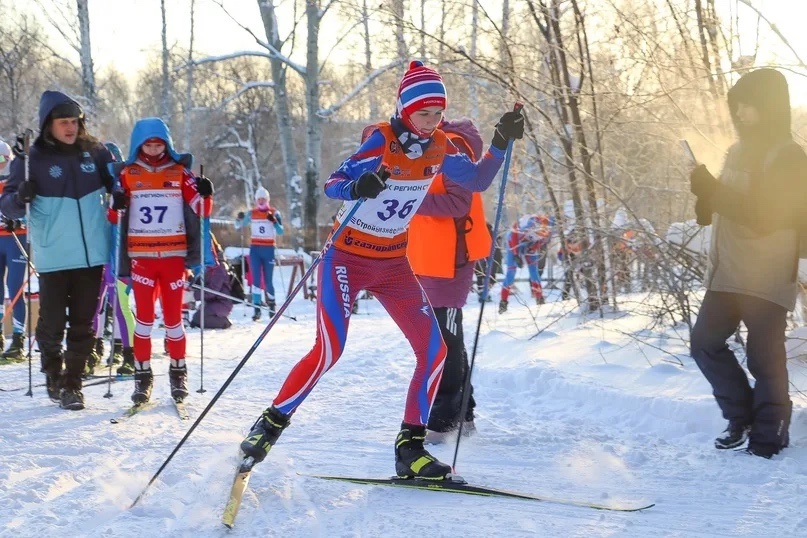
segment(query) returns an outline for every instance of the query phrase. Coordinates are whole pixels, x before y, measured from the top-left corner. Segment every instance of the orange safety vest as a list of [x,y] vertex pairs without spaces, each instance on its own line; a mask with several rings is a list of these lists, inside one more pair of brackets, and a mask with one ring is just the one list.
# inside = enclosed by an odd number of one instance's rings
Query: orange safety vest
[[274,246],[276,243],[276,234],[275,223],[270,221],[267,217],[269,213],[274,214],[276,209],[270,206],[268,212],[256,208],[251,211],[250,220],[251,236],[250,245],[257,246]]
[[[435,131],[432,141],[422,156],[415,159],[408,158],[403,152],[389,123],[385,122],[375,125],[385,138],[385,147],[382,163],[391,172],[386,188],[377,198],[364,201],[347,226],[334,243],[335,248],[369,258],[392,258],[405,256],[407,244],[407,227],[424,198],[444,160],[447,144],[446,134],[439,130]],[[341,220],[358,202],[354,200],[343,203],[335,219],[334,230],[339,227]]]
[[184,218],[184,202],[182,188],[185,166],[176,163],[153,171],[137,165],[127,166],[121,173],[121,183],[130,193],[130,202],[128,210],[128,231],[127,249],[130,257],[170,257],[187,255],[187,239]]
[[[451,278],[455,276],[456,253],[458,240],[457,221],[452,217],[439,217],[420,215],[414,215],[409,227],[409,243],[406,252],[415,275],[434,277]],[[470,209],[464,226],[465,232],[464,236],[469,263],[489,256],[492,244],[491,235],[487,227],[481,193],[473,192]],[[444,174],[439,174],[433,182],[428,192],[430,194],[446,194]],[[458,134],[452,133],[446,135],[452,140],[463,138]],[[476,161],[476,156],[471,153],[470,158]]]

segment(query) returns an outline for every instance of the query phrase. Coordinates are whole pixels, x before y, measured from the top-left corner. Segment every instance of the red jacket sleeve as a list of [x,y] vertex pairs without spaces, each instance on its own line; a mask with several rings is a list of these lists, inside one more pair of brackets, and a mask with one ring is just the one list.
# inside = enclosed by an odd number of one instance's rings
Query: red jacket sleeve
[[200,196],[197,190],[195,177],[185,168],[183,175],[182,186],[182,193],[185,203],[189,205],[194,212],[198,215],[202,214],[205,217],[209,217],[212,212],[212,196],[204,199]]

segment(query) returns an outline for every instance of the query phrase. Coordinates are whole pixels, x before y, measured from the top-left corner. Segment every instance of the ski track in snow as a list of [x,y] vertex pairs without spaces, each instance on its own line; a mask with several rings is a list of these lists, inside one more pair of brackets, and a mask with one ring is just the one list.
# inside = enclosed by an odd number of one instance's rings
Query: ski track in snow
[[[724,425],[707,385],[681,343],[661,344],[682,359],[683,366],[670,363],[666,354],[629,338],[648,324],[643,317],[622,312],[602,320],[580,320],[569,303],[527,307],[514,301],[505,316],[496,314],[494,303],[487,304],[474,373],[478,433],[460,444],[457,472],[472,483],[562,499],[608,504],[657,504],[642,513],[614,513],[549,503],[499,499],[328,482],[300,475],[312,473],[383,477],[393,474],[393,446],[414,361],[409,345],[376,301],[361,301],[361,315],[353,317],[345,355],[308,398],[266,461],[255,468],[234,529],[228,532],[219,522],[238,459],[238,444],[259,413],[268,405],[292,365],[310,349],[314,339],[314,304],[298,298],[287,312],[299,320],[281,319],[240,374],[135,508],[127,509],[191,424],[179,420],[170,400],[167,376],[156,377],[153,397],[161,400],[158,406],[117,425],[108,421],[128,408],[132,381],[112,383],[113,398],[105,399],[106,384],[85,388],[86,411],[65,412],[49,401],[41,386],[30,399],[21,391],[0,393],[0,537],[68,534],[104,537],[171,536],[373,537],[406,534],[441,536],[807,536],[807,397],[795,390],[791,448],[770,461],[712,448],[712,440]],[[199,331],[189,330],[190,413],[195,420],[264,328],[235,307],[232,330],[205,332],[205,395],[199,393]],[[28,364],[0,366],[0,388],[27,387]],[[479,310],[474,300],[465,309],[466,341],[470,351]],[[790,360],[794,387],[807,392],[807,364]],[[454,441],[429,449],[442,461],[452,462]],[[157,373],[167,373],[167,358],[157,355],[152,362]],[[551,327],[533,339],[538,327]],[[43,381],[35,366],[34,383]]]

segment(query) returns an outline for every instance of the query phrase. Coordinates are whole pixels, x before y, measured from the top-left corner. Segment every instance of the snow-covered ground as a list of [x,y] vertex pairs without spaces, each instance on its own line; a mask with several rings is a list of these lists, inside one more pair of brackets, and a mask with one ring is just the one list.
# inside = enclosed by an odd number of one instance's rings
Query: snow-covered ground
[[[179,421],[169,401],[167,376],[156,377],[154,396],[161,405],[117,426],[109,422],[129,405],[131,381],[114,383],[108,400],[106,385],[85,388],[86,411],[62,411],[47,399],[43,386],[36,386],[33,398],[26,397],[28,364],[0,366],[0,439],[0,536],[230,536],[335,537],[440,536],[489,537],[538,536],[807,536],[807,364],[796,358],[790,361],[794,415],[791,430],[792,446],[770,461],[712,447],[712,439],[724,426],[706,383],[687,354],[684,340],[671,333],[654,332],[648,319],[626,307],[602,320],[581,318],[571,302],[555,302],[539,307],[511,302],[509,312],[498,316],[493,302],[486,307],[474,373],[478,434],[461,443],[456,471],[472,483],[597,504],[656,503],[655,507],[640,513],[613,513],[569,506],[327,482],[303,476],[311,473],[385,477],[393,473],[393,445],[414,360],[408,344],[376,301],[362,299],[359,314],[353,318],[345,355],[306,401],[267,460],[255,469],[234,530],[228,531],[219,522],[233,476],[239,441],[260,411],[268,405],[291,366],[313,345],[314,304],[298,297],[287,312],[297,320],[282,319],[136,508],[128,508],[190,426]],[[198,330],[190,331],[188,348],[193,391],[188,403],[195,420],[265,327],[252,321],[243,307],[237,306],[229,330],[204,332],[204,394],[195,393],[200,383],[200,339]],[[470,350],[480,306],[473,300],[466,309],[465,329]],[[433,448],[434,455],[451,462],[454,443]],[[157,356],[153,363],[158,374],[167,372],[167,358]],[[35,365],[34,383],[44,382]]]

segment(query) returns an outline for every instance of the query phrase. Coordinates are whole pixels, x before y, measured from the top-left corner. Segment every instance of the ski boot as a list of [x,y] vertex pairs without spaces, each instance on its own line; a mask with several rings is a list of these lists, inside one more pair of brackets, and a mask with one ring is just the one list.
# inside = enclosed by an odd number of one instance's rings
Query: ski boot
[[[121,339],[114,339],[113,352],[111,358],[107,358],[107,366],[113,365],[122,364],[123,358],[123,345]],[[102,354],[98,357],[103,356]]]
[[257,321],[260,320],[261,316],[261,311],[260,307],[256,306],[255,308],[254,306],[254,312],[252,318],[253,321]]
[[174,400],[179,403],[183,402],[188,395],[187,380],[187,369],[184,359],[171,359],[171,365],[169,369],[169,376],[171,391],[171,395]]
[[274,299],[267,301],[267,305],[269,310],[269,318],[272,319],[276,314],[276,303]]
[[135,405],[141,405],[147,403],[150,399],[153,386],[153,374],[150,365],[150,360],[143,362],[139,362],[135,364],[134,383],[134,390],[131,397],[132,401]]
[[[2,355],[2,359],[9,362],[20,362],[25,360],[25,354],[24,350],[25,344],[25,335],[22,333],[14,333],[12,336],[12,341],[9,347]],[[2,340],[0,340],[0,348],[2,348]]]
[[95,350],[92,350],[87,358],[82,374],[82,377],[88,377],[94,375],[94,370],[96,366],[100,361],[100,356],[97,355]]
[[395,462],[397,475],[402,478],[415,478],[433,480],[444,480],[452,470],[450,466],[439,461],[426,451],[423,444],[425,439],[426,425],[417,425],[402,423],[400,431],[396,439],[395,448]]
[[61,372],[51,373],[46,372],[46,388],[48,396],[53,402],[59,403],[61,398],[60,397]]
[[502,314],[506,312],[508,307],[508,300],[504,299],[500,301],[498,311],[499,314]]
[[133,375],[135,372],[135,361],[133,349],[132,347],[124,347],[122,350],[122,364],[117,370],[117,374],[122,376],[127,375]]
[[275,444],[284,429],[289,425],[290,417],[284,414],[273,406],[266,409],[255,423],[245,439],[241,443],[240,448],[246,457],[252,457],[256,463],[263,461],[273,445]]
[[104,339],[102,338],[96,338],[94,344],[93,352],[99,359],[105,356],[105,352]]

